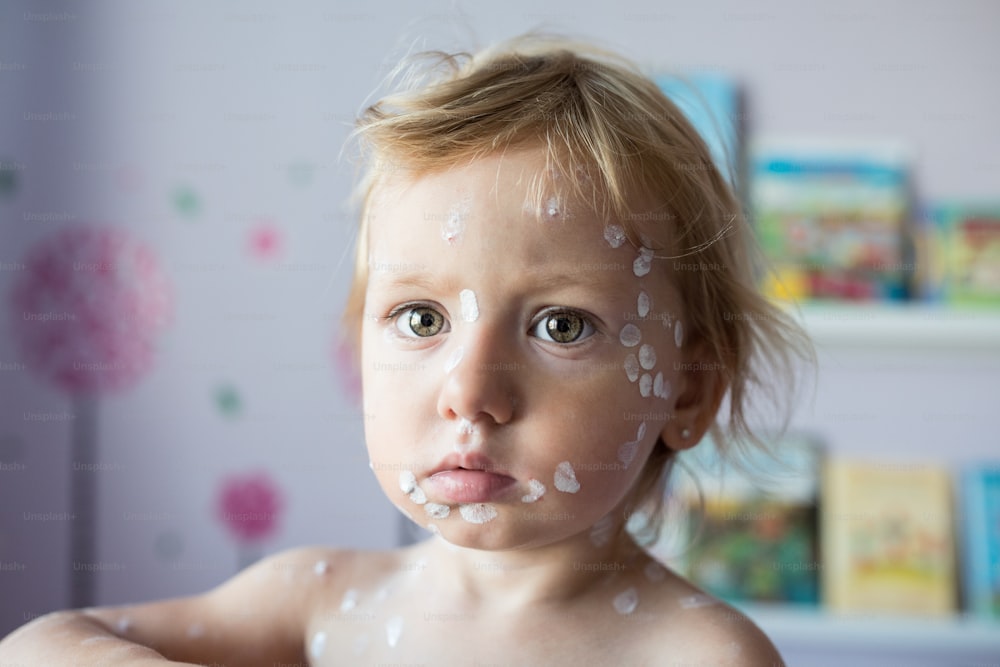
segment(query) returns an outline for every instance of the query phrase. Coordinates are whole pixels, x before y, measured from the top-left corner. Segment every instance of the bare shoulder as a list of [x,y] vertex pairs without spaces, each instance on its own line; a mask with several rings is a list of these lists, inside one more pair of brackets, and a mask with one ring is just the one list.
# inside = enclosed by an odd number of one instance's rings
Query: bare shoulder
[[659,605],[663,613],[658,615],[664,626],[662,636],[666,645],[660,644],[656,652],[647,652],[649,663],[665,667],[714,666],[751,667],[783,667],[784,663],[779,653],[769,638],[753,621],[740,611],[699,589],[680,577],[672,574],[672,583],[664,588]]

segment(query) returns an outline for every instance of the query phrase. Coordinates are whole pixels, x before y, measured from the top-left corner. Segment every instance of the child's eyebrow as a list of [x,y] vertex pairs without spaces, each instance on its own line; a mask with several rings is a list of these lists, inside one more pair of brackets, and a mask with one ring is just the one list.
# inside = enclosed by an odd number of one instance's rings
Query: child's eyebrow
[[[543,291],[552,291],[569,287],[576,287],[601,293],[616,294],[620,293],[620,286],[611,281],[605,270],[586,270],[577,272],[549,271],[541,269],[521,272],[516,276],[510,276],[512,285],[523,284],[533,287],[540,286]],[[427,291],[436,290],[448,292],[452,291],[457,292],[461,287],[459,279],[452,276],[445,277],[435,276],[425,273],[392,271],[384,271],[385,276],[380,276],[376,279],[369,278],[369,287],[374,282],[379,289],[392,290],[402,288],[414,288]]]

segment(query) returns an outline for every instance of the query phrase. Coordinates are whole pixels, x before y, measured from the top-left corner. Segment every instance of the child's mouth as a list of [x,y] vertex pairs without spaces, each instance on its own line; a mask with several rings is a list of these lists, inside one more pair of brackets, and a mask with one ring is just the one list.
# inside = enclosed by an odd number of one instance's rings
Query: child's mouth
[[424,488],[433,499],[441,498],[453,503],[482,503],[498,500],[516,481],[513,477],[484,470],[457,467],[452,469],[442,470],[431,475],[425,483]]

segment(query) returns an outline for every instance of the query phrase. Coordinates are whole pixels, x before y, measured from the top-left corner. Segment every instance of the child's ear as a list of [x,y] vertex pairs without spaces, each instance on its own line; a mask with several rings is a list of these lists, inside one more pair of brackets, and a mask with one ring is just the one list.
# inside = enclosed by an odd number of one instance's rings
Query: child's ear
[[668,448],[678,451],[692,447],[700,441],[714,422],[728,386],[724,364],[711,351],[705,342],[692,343],[684,356],[684,363],[679,378],[673,416],[664,426],[661,436]]

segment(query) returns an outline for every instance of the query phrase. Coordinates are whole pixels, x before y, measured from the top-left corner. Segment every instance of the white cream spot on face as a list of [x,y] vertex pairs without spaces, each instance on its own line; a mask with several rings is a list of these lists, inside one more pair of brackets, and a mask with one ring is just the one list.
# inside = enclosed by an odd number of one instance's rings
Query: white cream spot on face
[[316,575],[324,575],[330,572],[331,568],[328,562],[324,560],[321,560],[316,563],[314,567],[314,571]]
[[560,213],[559,203],[557,197],[550,197],[545,204],[544,211],[547,218],[552,219],[559,217]]
[[315,659],[319,659],[323,655],[326,646],[327,636],[325,632],[319,631],[314,634],[310,642],[310,656]]
[[612,540],[614,529],[614,519],[612,515],[608,514],[598,521],[591,529],[589,537],[591,542],[594,546],[599,548],[608,544]]
[[339,608],[341,613],[345,613],[354,609],[357,605],[359,594],[359,590],[351,588],[346,591],[345,592]]
[[466,322],[475,322],[479,317],[480,312],[476,295],[472,290],[464,289],[459,293],[462,320]]
[[674,327],[674,337],[675,343],[678,348],[681,348],[683,344],[683,327],[682,323],[678,320]]
[[645,318],[648,314],[651,308],[651,300],[648,294],[644,291],[640,291],[637,300],[637,313],[640,318]]
[[654,379],[653,391],[654,395],[665,400],[670,398],[672,391],[672,386],[669,380],[666,380],[659,371]]
[[639,380],[640,395],[643,397],[649,397],[651,393],[653,381],[651,375],[648,373],[644,373]]
[[629,441],[620,446],[617,453],[618,459],[623,465],[626,470],[635,458],[638,448],[638,441]]
[[119,618],[116,624],[117,633],[120,635],[123,635],[128,633],[132,626],[132,622],[130,618],[126,616],[122,616],[124,617]]
[[621,344],[626,347],[633,347],[639,344],[642,337],[640,329],[635,325],[631,323],[627,324],[621,329],[619,337]]
[[482,503],[476,503],[472,504],[463,504],[459,505],[459,510],[462,517],[465,521],[474,524],[481,524],[486,523],[496,518],[498,514],[496,509],[493,505]]
[[638,605],[638,593],[635,587],[630,587],[619,594],[614,598],[613,603],[614,608],[619,614],[626,615],[633,613]]
[[645,436],[647,429],[645,422],[641,422],[637,430],[636,440],[641,441]]
[[611,248],[616,249],[623,245],[626,240],[626,235],[624,229],[618,225],[609,225],[604,228],[604,238]]
[[463,346],[458,346],[451,353],[446,361],[444,368],[445,374],[449,374],[458,366],[462,359],[464,352]]
[[416,487],[416,479],[413,472],[404,470],[399,473],[399,485],[402,492],[406,494],[413,492]]
[[554,484],[557,490],[567,493],[578,493],[580,486],[572,466],[567,460],[557,465],[554,476]]
[[395,647],[398,643],[402,633],[403,627],[403,620],[401,616],[393,616],[386,622],[386,640],[389,647]]
[[534,479],[529,479],[529,493],[523,496],[522,497],[522,502],[527,503],[534,503],[544,495],[546,491],[546,488],[544,484],[538,480]]
[[629,354],[624,361],[624,368],[627,376],[630,382],[634,382],[638,379],[640,372],[640,364],[635,354]]
[[441,236],[449,245],[453,245],[460,240],[465,227],[465,222],[469,212],[470,206],[468,197],[454,204],[448,212],[441,226]]
[[409,493],[409,499],[416,504],[420,505],[424,505],[427,501],[427,497],[424,491],[421,487],[417,486]]
[[640,255],[633,261],[633,271],[635,276],[640,277],[644,276],[650,272],[651,268],[651,263],[654,255],[653,251],[645,247],[641,247],[639,251]]
[[639,363],[643,369],[650,370],[655,366],[657,358],[655,351],[652,345],[647,344],[643,344],[639,350],[638,359]]
[[450,506],[429,502],[424,505],[424,510],[427,514],[429,516],[434,519],[443,519],[448,517],[450,513]]

